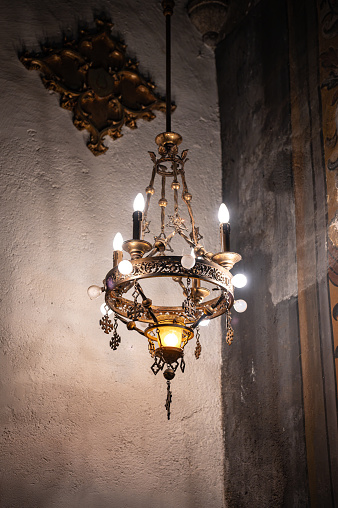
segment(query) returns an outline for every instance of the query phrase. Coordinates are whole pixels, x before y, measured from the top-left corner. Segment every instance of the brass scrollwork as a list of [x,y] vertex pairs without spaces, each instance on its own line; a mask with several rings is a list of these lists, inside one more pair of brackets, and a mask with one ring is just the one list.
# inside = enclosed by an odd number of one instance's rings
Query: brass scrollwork
[[20,55],[20,60],[28,70],[40,70],[42,81],[46,88],[60,94],[60,106],[73,112],[73,123],[80,130],[86,129],[91,134],[87,145],[94,155],[100,155],[109,149],[103,143],[106,134],[114,140],[122,136],[121,128],[125,125],[132,129],[137,128],[136,121],[141,118],[148,121],[155,118],[154,110],[166,111],[166,103],[154,92],[155,84],[142,77],[138,70],[138,64],[126,55],[126,45],[111,35],[112,23],[101,19],[96,19],[96,32],[84,28],[79,30],[79,36],[77,40],[64,37],[62,47],[57,47],[44,44],[39,54],[26,52]]

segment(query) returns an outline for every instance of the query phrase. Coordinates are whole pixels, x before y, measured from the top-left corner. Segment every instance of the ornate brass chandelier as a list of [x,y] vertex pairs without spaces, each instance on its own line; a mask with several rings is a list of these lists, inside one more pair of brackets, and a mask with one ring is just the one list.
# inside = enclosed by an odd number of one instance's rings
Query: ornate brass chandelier
[[[133,238],[123,242],[121,234],[117,233],[114,239],[113,268],[107,273],[102,286],[89,286],[88,295],[92,299],[105,292],[105,300],[100,326],[106,334],[112,333],[110,347],[115,351],[122,340],[117,331],[118,321],[126,325],[128,330],[134,330],[145,338],[153,361],[151,368],[154,374],[162,371],[167,383],[167,397],[166,402],[167,418],[170,419],[172,395],[170,384],[179,366],[181,371],[185,371],[184,349],[188,342],[196,337],[195,358],[199,358],[201,353],[200,326],[208,324],[210,320],[226,314],[226,343],[231,344],[233,337],[230,311],[233,306],[239,312],[246,311],[246,302],[242,300],[234,301],[234,287],[243,287],[246,282],[245,276],[240,274],[234,276],[229,272],[242,256],[230,251],[230,233],[229,212],[223,203],[219,210],[221,250],[215,254],[207,250],[201,243],[202,237],[195,222],[191,205],[192,197],[187,187],[184,164],[188,161],[186,149],[180,155],[177,148],[182,141],[181,135],[171,131],[171,84],[170,27],[174,4],[174,0],[163,0],[162,4],[166,22],[166,132],[159,134],[155,140],[158,146],[158,156],[153,152],[148,152],[154,165],[149,185],[146,189],[146,200],[139,193],[134,202],[133,225]],[[145,280],[155,278],[168,281],[179,289],[179,304],[175,306],[163,305],[154,305],[144,287]],[[161,183],[161,194],[158,203],[160,207],[160,231],[151,243],[144,237],[150,234],[150,222],[148,218],[151,200],[155,193],[155,181],[157,174]],[[181,238],[191,253],[175,256],[171,242],[175,236]],[[167,214],[168,202],[166,195],[169,180],[174,205]],[[184,206],[190,221],[190,232],[181,214],[180,203]],[[130,259],[123,259],[123,251],[130,255]],[[211,288],[202,287],[202,282]]]

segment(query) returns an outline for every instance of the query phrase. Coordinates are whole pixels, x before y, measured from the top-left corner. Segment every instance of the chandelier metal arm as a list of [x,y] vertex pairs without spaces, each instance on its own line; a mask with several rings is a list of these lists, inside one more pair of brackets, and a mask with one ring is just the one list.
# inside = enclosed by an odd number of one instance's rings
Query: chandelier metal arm
[[195,243],[190,239],[189,238],[183,231],[179,230],[177,230],[177,233],[187,242],[190,247],[195,248],[197,246],[197,242]]
[[177,282],[180,286],[182,289],[184,297],[188,296],[187,295],[186,288],[183,282],[182,281],[182,277],[172,277],[173,281]]
[[134,285],[137,290],[142,298],[142,303],[143,307],[147,310],[149,314],[155,323],[157,324],[158,322],[157,318],[152,308],[152,300],[146,297],[140,285],[137,281],[134,281]]
[[191,223],[192,227],[192,237],[195,244],[196,246],[198,242],[197,240],[195,226],[195,222],[190,202],[192,197],[188,190],[188,188],[185,177],[184,167],[182,165],[181,173],[180,171],[183,187],[182,198],[185,203],[186,203]]
[[116,318],[126,325],[128,330],[132,330],[136,331],[140,334],[144,336],[145,336],[144,332],[140,329],[138,328],[134,322],[135,321],[128,321],[128,320],[123,318],[118,312],[115,312],[115,314]]
[[206,308],[203,313],[190,327],[192,329],[194,329],[198,327],[202,321],[208,317],[212,316],[212,312],[206,312],[207,308]]

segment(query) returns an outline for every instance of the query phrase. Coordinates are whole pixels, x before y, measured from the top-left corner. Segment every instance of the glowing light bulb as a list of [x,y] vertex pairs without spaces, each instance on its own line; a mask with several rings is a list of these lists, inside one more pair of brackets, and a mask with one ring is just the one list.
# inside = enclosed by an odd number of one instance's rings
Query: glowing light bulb
[[123,238],[120,232],[117,232],[113,240],[113,247],[114,251],[122,251],[123,239]]
[[143,195],[140,193],[138,193],[134,201],[133,205],[134,211],[136,211],[143,212],[145,205],[145,201]]
[[229,223],[230,217],[229,211],[227,207],[224,203],[222,203],[219,208],[218,214],[218,218],[220,223]]
[[201,321],[199,325],[200,326],[205,327],[209,326],[210,322],[210,319],[205,319]]
[[162,346],[167,347],[175,347],[179,348],[181,345],[182,336],[182,332],[179,330],[175,331],[171,329],[170,328],[166,330],[162,328],[160,331],[161,342]]
[[92,300],[98,297],[99,297],[102,292],[102,288],[96,285],[92,285],[87,289],[87,293],[90,299]]
[[123,260],[118,264],[118,268],[119,272],[123,275],[128,275],[133,272],[133,267],[132,263],[128,260]]
[[107,315],[105,314],[111,315],[113,311],[104,303],[100,306],[100,310],[102,314],[103,315]]
[[236,300],[233,305],[235,310],[239,313],[245,312],[247,308],[247,304],[245,300],[241,299],[240,300]]
[[239,288],[243,288],[247,283],[247,279],[245,275],[243,274],[237,274],[232,278],[231,282],[234,287]]
[[190,255],[183,255],[181,259],[181,264],[184,268],[189,269],[190,269],[194,266],[196,261],[194,251],[194,249],[192,249]]

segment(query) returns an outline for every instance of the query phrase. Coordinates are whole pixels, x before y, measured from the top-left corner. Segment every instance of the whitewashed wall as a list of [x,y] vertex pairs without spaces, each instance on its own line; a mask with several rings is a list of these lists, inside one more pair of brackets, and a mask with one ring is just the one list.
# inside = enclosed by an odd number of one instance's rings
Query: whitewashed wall
[[[172,384],[173,395],[172,418],[168,423],[164,407],[166,388],[162,375],[154,376],[150,369],[151,361],[145,341],[137,334],[123,330],[121,346],[115,352],[109,348],[109,340],[98,327],[100,302],[87,299],[86,288],[93,283],[100,283],[111,266],[112,239],[118,229],[126,239],[130,236],[132,204],[135,194],[147,186],[152,166],[147,151],[157,149],[153,138],[166,127],[162,112],[150,123],[140,121],[137,131],[124,130],[124,136],[118,141],[107,141],[109,149],[105,155],[95,158],[85,146],[86,134],[73,127],[70,113],[60,108],[58,95],[48,92],[43,86],[37,72],[26,70],[17,57],[23,43],[30,49],[38,49],[38,43],[47,37],[59,41],[62,31],[76,32],[78,20],[93,23],[93,9],[103,10],[110,15],[115,25],[114,30],[124,37],[130,54],[140,60],[140,68],[157,83],[159,92],[164,94],[164,21],[159,2],[134,0],[94,1],[8,0],[0,5],[0,69],[1,245],[1,418],[2,440],[1,465],[1,507],[162,508],[223,507],[223,455],[220,395],[221,333],[219,322],[202,331],[202,357],[196,362],[193,343],[186,348],[186,373],[178,374]],[[217,209],[221,199],[221,162],[217,95],[213,52],[204,46],[186,14],[183,0],[178,0],[173,21],[173,98],[177,105],[172,127],[184,137],[182,148],[190,148],[186,171],[196,216],[206,244],[212,250],[218,243]]]

